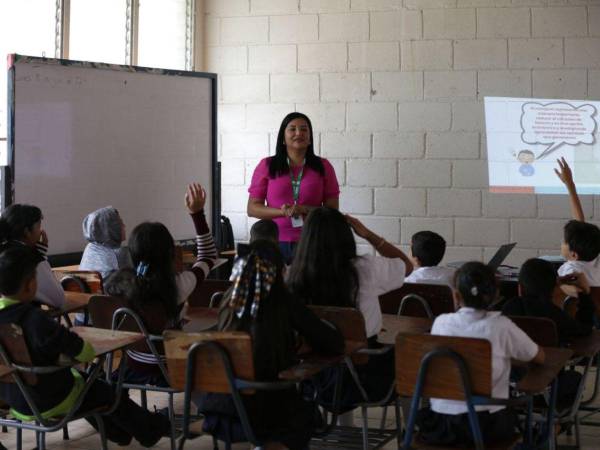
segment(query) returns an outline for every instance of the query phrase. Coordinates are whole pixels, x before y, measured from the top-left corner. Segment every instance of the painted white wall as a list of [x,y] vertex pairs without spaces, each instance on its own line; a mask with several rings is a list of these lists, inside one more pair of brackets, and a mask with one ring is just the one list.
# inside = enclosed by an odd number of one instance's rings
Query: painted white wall
[[[427,228],[442,233],[449,245],[446,260],[489,258],[500,244],[514,239],[520,243],[507,262],[517,264],[528,257],[558,252],[564,221],[570,216],[567,197],[488,194],[483,99],[486,95],[600,100],[600,6],[597,0],[207,0],[205,4],[205,70],[220,73],[219,111],[220,157],[223,164],[223,212],[231,217],[237,239],[246,240],[251,222],[246,216],[247,187],[257,160],[273,153],[275,136],[283,115],[296,109],[309,115],[314,124],[316,149],[333,162],[342,187],[341,208],[357,215],[391,242],[405,246],[414,232]],[[589,196],[582,199],[588,218],[600,221],[600,200]]]

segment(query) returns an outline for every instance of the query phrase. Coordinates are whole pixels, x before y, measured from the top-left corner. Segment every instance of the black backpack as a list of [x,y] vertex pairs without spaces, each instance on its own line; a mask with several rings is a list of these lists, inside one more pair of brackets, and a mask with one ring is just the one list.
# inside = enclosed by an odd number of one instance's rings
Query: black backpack
[[221,216],[216,244],[219,251],[234,250],[235,246],[234,236],[232,226],[230,220],[225,216]]

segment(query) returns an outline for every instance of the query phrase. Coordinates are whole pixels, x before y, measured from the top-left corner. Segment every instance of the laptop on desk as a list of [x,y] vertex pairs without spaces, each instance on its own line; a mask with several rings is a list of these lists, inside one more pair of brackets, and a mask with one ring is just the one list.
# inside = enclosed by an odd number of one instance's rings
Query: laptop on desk
[[[496,272],[500,266],[516,245],[516,241],[515,243],[511,243],[502,245],[493,256],[487,264],[489,266]],[[455,262],[451,262],[446,265],[449,267],[456,268],[460,268],[467,261],[457,261]]]

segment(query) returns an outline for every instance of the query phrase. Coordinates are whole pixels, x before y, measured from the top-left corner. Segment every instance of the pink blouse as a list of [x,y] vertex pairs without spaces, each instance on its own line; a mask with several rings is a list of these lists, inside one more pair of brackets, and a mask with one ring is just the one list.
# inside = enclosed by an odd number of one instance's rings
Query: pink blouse
[[[284,203],[294,204],[290,173],[283,174],[273,179],[269,178],[269,168],[270,156],[260,161],[253,174],[251,184],[248,190],[251,198],[266,200],[267,207],[280,208]],[[339,186],[333,166],[326,159],[321,158],[324,168],[324,176],[320,175],[317,171],[305,166],[301,183],[298,203],[302,205],[321,207],[325,201],[332,198],[339,198]],[[286,217],[279,217],[274,219],[279,229],[279,240],[283,242],[297,242],[300,238],[302,228],[292,228],[291,219]],[[295,178],[298,176],[301,167],[295,167],[291,169]]]

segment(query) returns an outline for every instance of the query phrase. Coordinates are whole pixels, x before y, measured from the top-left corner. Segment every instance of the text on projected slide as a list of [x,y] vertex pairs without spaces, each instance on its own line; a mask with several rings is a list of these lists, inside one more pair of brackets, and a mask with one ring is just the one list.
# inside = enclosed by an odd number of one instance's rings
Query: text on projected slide
[[555,194],[566,193],[566,189],[555,175],[556,159],[564,157],[572,168],[578,191],[583,194],[600,194],[600,168],[599,117],[600,101],[485,97],[485,110],[489,179],[490,191],[506,193],[526,193]]

